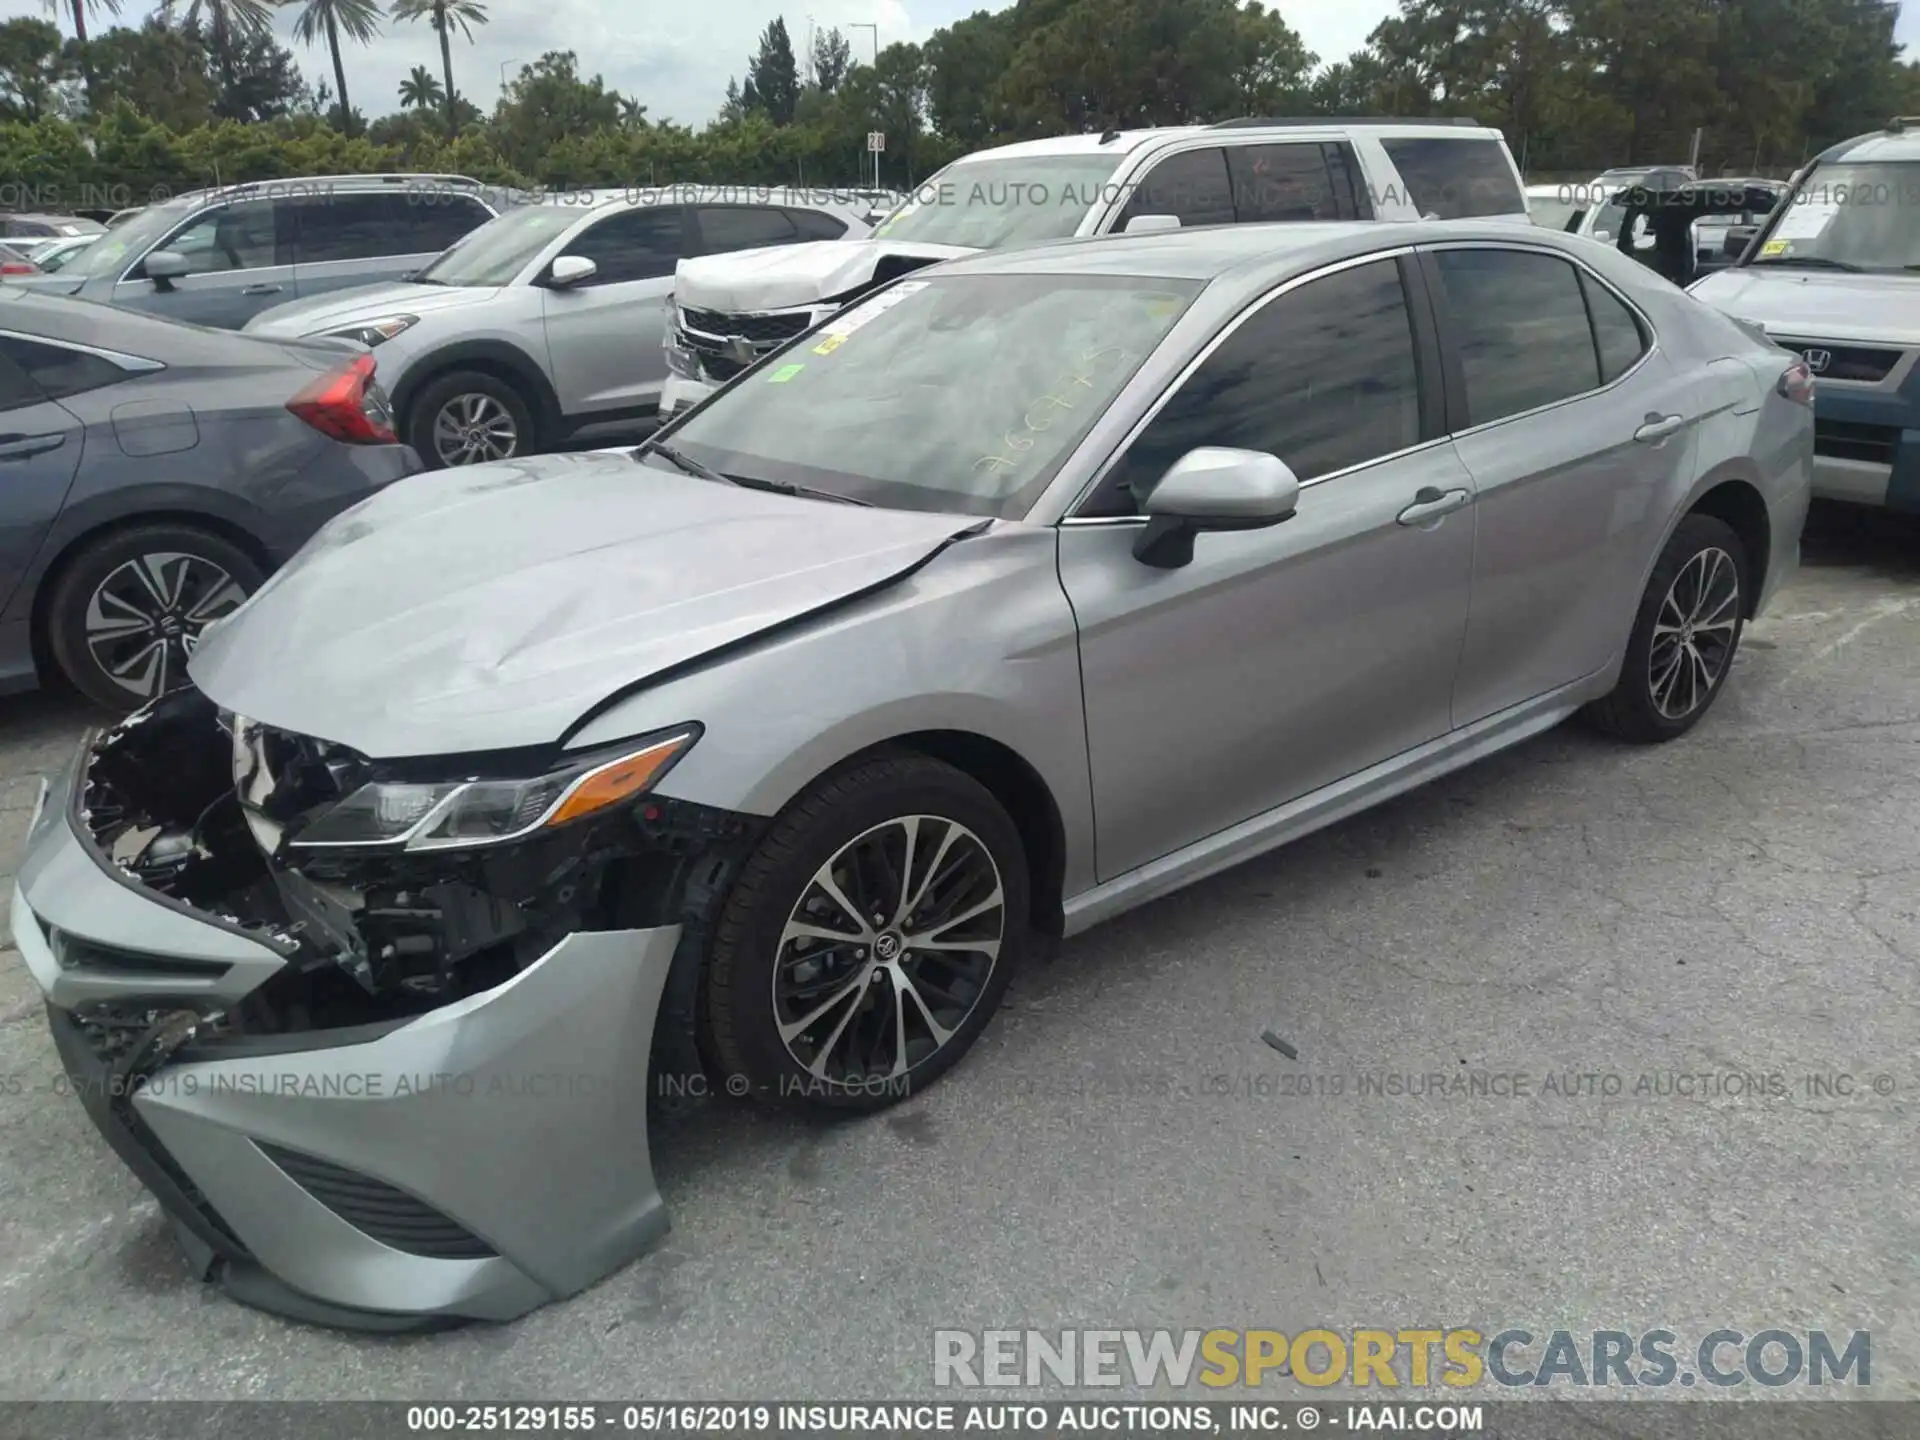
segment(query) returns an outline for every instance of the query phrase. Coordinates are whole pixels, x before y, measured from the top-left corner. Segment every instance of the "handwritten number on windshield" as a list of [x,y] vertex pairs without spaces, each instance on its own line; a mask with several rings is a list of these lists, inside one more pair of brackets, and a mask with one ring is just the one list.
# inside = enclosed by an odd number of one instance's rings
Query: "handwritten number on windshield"
[[[1033,448],[1034,436],[1049,430],[1054,422],[1052,411],[1067,411],[1075,408],[1073,400],[1050,392],[1035,398],[1023,413],[1021,429],[1007,432],[1002,437],[1002,448],[1014,454],[996,453],[985,454],[973,463],[973,470],[995,474],[1016,469],[1019,463],[1017,456]],[[1086,351],[1080,356],[1081,368],[1067,376],[1060,388],[1068,392],[1075,386],[1088,390],[1092,390],[1094,377],[1091,371],[1096,362],[1106,357],[1121,355],[1120,347],[1109,346]]]

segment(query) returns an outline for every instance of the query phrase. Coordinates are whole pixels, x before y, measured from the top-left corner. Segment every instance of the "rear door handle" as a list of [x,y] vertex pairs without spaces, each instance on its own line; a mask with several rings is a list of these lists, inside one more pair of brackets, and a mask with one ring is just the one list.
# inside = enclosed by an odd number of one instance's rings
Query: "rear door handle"
[[1471,493],[1463,488],[1444,491],[1432,486],[1420,488],[1410,505],[1398,514],[1398,523],[1407,526],[1419,525],[1445,516],[1467,505],[1471,499]]
[[1656,443],[1664,440],[1683,428],[1686,423],[1685,417],[1677,414],[1664,416],[1649,414],[1644,422],[1634,433],[1634,440],[1645,443]]
[[64,445],[66,437],[62,432],[31,436],[17,434],[0,435],[0,461],[21,460],[57,449]]
[[258,296],[282,293],[283,288],[280,284],[262,283],[245,286],[241,293],[246,296]]

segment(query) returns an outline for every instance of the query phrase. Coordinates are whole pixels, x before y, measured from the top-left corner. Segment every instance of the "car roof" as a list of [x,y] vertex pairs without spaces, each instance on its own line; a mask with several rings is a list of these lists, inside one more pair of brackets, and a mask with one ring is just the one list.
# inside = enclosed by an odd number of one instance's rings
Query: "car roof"
[[1256,288],[1337,261],[1412,245],[1457,239],[1554,246],[1583,256],[1593,244],[1552,230],[1517,226],[1509,220],[1500,222],[1289,222],[1239,225],[1071,240],[1038,246],[986,252],[942,265],[942,274],[1086,274],[1203,281],[1232,279]]
[[1816,157],[1816,163],[1831,163],[1843,160],[1852,163],[1876,161],[1891,162],[1920,160],[1920,130],[1890,129],[1853,137],[1831,147]]
[[1099,154],[1124,155],[1154,142],[1214,134],[1237,143],[1253,143],[1267,136],[1294,139],[1303,131],[1361,131],[1373,133],[1427,135],[1450,138],[1501,138],[1500,131],[1487,127],[1441,120],[1308,117],[1299,119],[1279,118],[1267,122],[1257,118],[1212,124],[1148,128],[1057,136],[1019,142],[971,152],[953,163],[957,165],[988,159]]
[[820,187],[816,188],[755,185],[711,185],[667,183],[657,186],[636,186],[541,192],[527,197],[530,204],[577,208],[587,213],[620,206],[642,207],[667,204],[722,204],[856,210],[867,209],[868,202],[852,189]]

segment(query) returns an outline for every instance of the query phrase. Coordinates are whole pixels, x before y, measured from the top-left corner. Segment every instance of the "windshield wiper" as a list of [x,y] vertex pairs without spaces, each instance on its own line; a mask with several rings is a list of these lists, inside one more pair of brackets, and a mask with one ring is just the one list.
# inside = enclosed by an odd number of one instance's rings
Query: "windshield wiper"
[[695,460],[665,442],[647,441],[636,450],[635,455],[657,454],[686,474],[707,480],[770,493],[775,493],[797,498],[811,498],[872,508],[869,502],[841,494],[786,482],[725,474]]
[[1860,274],[1865,267],[1854,264],[1816,256],[1774,256],[1758,258],[1749,263],[1753,266],[1794,266],[1836,270]]

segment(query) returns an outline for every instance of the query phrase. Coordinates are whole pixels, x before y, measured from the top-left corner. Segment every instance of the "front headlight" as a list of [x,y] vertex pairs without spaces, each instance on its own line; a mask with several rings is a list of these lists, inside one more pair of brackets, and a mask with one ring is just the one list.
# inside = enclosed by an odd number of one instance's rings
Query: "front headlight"
[[513,841],[596,814],[648,792],[699,737],[699,727],[691,726],[638,743],[610,756],[603,751],[547,773],[523,779],[477,779],[422,783],[383,781],[364,784],[300,830],[288,843],[292,848],[391,847],[413,852],[483,846]]
[[419,322],[419,316],[400,314],[322,332],[325,337],[349,339],[372,348],[402,333]]

